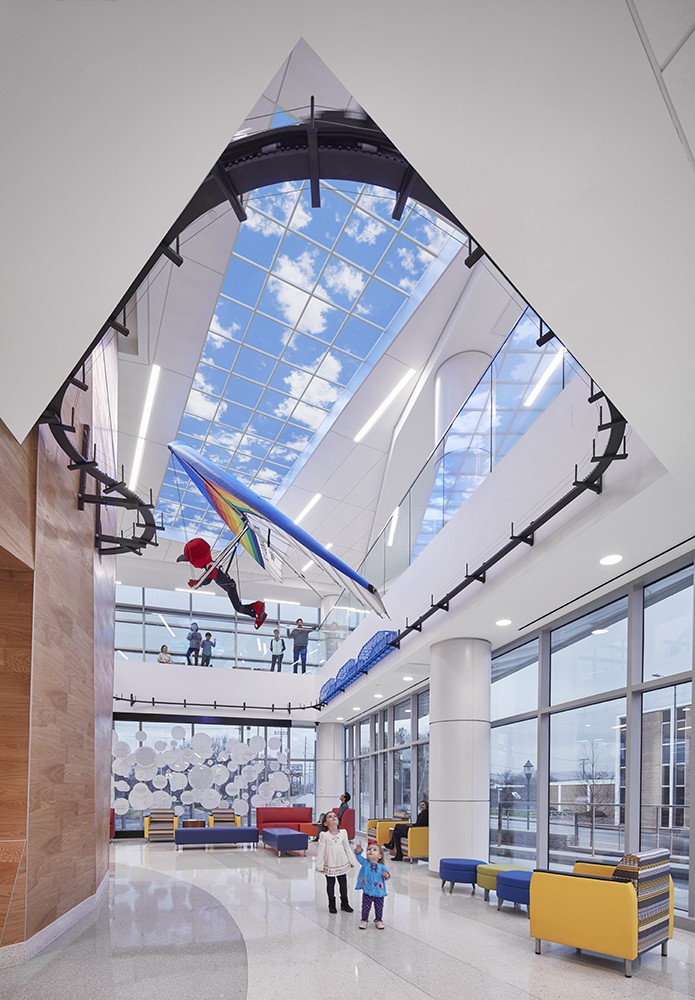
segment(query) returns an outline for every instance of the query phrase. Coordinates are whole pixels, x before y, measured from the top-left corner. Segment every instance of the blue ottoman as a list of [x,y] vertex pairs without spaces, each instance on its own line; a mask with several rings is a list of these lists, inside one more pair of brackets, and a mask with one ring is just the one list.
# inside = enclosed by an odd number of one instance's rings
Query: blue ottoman
[[472,859],[444,858],[440,860],[439,871],[439,876],[442,881],[442,888],[444,888],[446,881],[450,882],[450,895],[453,891],[454,883],[472,884],[472,896],[475,892],[477,871],[477,865],[486,863],[479,860]]
[[530,916],[530,884],[532,871],[518,871],[500,872],[497,877],[496,891],[498,902],[498,910],[501,909],[502,904],[505,900],[514,903],[515,908],[521,904],[527,907],[527,916]]
[[306,856],[306,851],[308,847],[308,835],[289,828],[267,828],[263,830],[263,836],[264,848],[270,847],[276,850],[279,857],[283,851],[303,851]]

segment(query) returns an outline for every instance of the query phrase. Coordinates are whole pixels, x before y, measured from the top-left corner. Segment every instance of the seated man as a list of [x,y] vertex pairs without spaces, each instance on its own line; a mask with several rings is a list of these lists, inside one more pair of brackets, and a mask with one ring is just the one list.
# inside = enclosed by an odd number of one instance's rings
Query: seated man
[[403,857],[401,847],[401,838],[407,836],[407,832],[411,825],[419,827],[428,827],[429,823],[428,805],[426,801],[422,800],[419,804],[419,813],[415,824],[400,823],[395,825],[392,835],[391,840],[384,846],[390,850],[392,854],[392,860],[398,861],[402,861]]

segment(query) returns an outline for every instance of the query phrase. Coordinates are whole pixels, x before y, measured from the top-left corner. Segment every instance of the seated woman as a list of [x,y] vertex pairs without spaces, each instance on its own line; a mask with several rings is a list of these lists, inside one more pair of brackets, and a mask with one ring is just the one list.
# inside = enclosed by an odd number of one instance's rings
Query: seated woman
[[411,825],[418,827],[428,827],[429,823],[429,818],[428,805],[425,799],[419,802],[419,813],[415,824],[400,823],[395,825],[392,835],[391,840],[384,846],[390,850],[392,854],[392,860],[398,861],[402,861],[403,857],[401,849],[401,837],[407,836],[407,832]]

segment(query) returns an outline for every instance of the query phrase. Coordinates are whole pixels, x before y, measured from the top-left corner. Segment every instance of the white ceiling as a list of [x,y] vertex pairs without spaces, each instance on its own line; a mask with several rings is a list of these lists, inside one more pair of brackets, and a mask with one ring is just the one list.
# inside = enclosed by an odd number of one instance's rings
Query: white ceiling
[[[149,255],[302,36],[470,230],[617,404],[670,474],[633,504],[625,496],[621,519],[626,541],[652,531],[662,548],[686,528],[695,480],[695,453],[689,443],[695,415],[692,285],[695,272],[695,4],[662,0],[568,3],[462,0],[429,8],[427,32],[412,29],[423,19],[421,0],[340,3],[270,0],[264,4],[201,0],[194,5],[122,0],[119,4],[5,4],[0,50],[0,120],[4,142],[1,192],[5,253],[0,300],[3,358],[0,370],[0,418],[22,440]],[[558,579],[549,572],[532,600],[540,613],[553,605]],[[584,554],[586,538],[563,547],[565,567]],[[288,514],[297,513],[315,480],[286,499]],[[368,518],[359,513],[353,550],[369,531]],[[171,368],[173,398],[189,358]],[[369,506],[378,489],[365,460]],[[520,588],[509,573],[509,603]],[[321,538],[325,524],[320,521],[306,526]],[[133,384],[133,408],[144,391]],[[347,485],[338,478],[332,487],[338,495]]]

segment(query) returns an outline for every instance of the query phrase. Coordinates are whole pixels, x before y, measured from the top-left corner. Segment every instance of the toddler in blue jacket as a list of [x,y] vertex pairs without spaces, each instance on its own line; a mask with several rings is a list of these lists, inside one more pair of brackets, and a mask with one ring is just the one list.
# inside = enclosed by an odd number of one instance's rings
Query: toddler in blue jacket
[[376,929],[384,929],[384,924],[382,920],[384,899],[387,894],[386,882],[391,876],[383,863],[384,857],[382,847],[375,843],[368,845],[365,858],[361,842],[355,845],[355,855],[360,867],[356,885],[356,889],[363,891],[361,914],[360,929],[366,929],[372,904],[374,905]]

